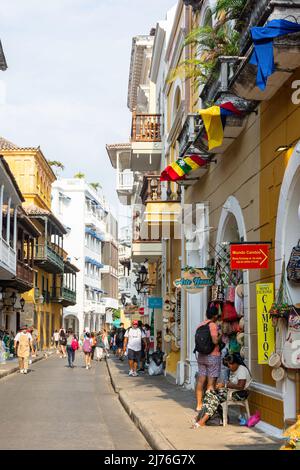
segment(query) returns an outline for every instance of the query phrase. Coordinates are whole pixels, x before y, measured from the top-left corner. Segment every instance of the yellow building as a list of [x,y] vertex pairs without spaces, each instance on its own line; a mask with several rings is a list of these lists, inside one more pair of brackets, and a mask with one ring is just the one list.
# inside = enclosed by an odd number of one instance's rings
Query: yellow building
[[21,148],[1,138],[1,152],[4,156],[17,182],[25,200],[23,207],[26,213],[41,235],[38,238],[34,247],[34,289],[24,295],[25,301],[25,320],[28,325],[32,325],[38,330],[39,346],[43,349],[50,347],[53,331],[62,327],[62,311],[64,306],[75,305],[76,301],[75,283],[70,280],[76,276],[76,268],[67,261],[67,254],[63,248],[63,235],[67,233],[65,228],[51,212],[51,186],[56,178],[40,148]]

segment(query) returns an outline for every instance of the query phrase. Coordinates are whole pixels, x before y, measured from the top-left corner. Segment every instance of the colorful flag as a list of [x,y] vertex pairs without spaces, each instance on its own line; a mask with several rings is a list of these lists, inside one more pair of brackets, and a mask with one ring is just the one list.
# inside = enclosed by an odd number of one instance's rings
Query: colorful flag
[[222,145],[224,136],[224,130],[226,123],[227,116],[238,115],[242,114],[231,102],[227,102],[220,105],[216,105],[206,109],[202,109],[198,111],[202,118],[206,130],[208,141],[208,146],[209,150]]
[[196,154],[186,155],[185,157],[178,159],[170,165],[161,173],[160,180],[163,181],[176,181],[184,179],[186,175],[195,170],[207,164],[207,160]]

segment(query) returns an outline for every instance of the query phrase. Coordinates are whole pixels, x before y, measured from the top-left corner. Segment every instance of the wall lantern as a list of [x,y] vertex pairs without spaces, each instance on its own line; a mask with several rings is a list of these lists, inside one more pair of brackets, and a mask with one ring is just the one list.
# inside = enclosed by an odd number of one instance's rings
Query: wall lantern
[[25,300],[23,297],[20,299],[21,311],[24,312]]
[[138,294],[140,294],[142,287],[142,282],[140,278],[138,276],[136,280],[134,283],[134,285]]
[[145,266],[143,265],[142,265],[138,273],[139,278],[142,284],[145,284],[147,280],[148,276],[148,272]]

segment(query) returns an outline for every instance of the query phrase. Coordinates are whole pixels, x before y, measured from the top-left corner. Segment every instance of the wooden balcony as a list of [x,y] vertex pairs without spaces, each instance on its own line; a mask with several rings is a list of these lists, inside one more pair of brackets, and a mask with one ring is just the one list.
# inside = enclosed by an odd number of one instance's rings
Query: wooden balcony
[[53,244],[46,243],[42,245],[39,244],[35,246],[35,253],[34,260],[35,264],[42,267],[46,271],[52,273],[58,273],[63,272],[64,268],[63,254],[58,246]]
[[180,186],[177,186],[176,193],[172,192],[171,186],[171,182],[160,182],[160,176],[156,175],[146,175],[143,179],[143,184],[140,195],[142,200],[143,204],[150,202],[181,202],[181,190]]
[[60,303],[65,307],[71,306],[76,304],[76,291],[74,291],[68,288],[64,287],[54,287],[52,288],[51,297],[51,301],[56,303]]
[[34,272],[32,268],[27,264],[19,260],[17,262],[17,276],[16,274],[17,279],[21,281],[23,283],[28,285],[28,290],[32,288],[33,288],[33,276]]
[[133,111],[132,124],[132,129],[131,140],[134,142],[161,142],[161,115],[155,114],[137,114]]

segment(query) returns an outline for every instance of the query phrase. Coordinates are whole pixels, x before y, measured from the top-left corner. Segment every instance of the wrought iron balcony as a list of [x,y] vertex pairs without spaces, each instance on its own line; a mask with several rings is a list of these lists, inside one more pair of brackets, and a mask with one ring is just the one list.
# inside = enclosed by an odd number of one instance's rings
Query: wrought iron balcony
[[161,142],[161,115],[157,114],[137,114],[133,111],[132,122],[132,131],[131,138],[132,142]]

